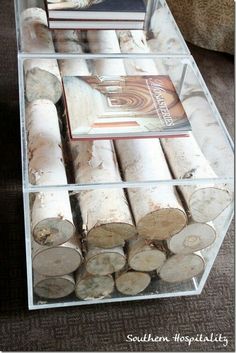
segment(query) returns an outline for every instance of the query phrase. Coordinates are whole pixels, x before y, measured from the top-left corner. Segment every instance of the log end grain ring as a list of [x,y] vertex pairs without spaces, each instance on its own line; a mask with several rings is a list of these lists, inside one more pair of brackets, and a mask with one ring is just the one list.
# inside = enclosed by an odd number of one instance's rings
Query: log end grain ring
[[75,226],[69,221],[65,219],[57,218],[49,218],[43,220],[36,224],[33,230],[33,236],[35,241],[40,245],[55,246],[65,243],[67,241],[74,235],[75,231]]
[[90,258],[89,259],[86,264],[86,268],[87,272],[88,272],[95,275],[106,275],[119,271],[124,267],[126,263],[126,259],[124,255],[118,253],[111,250],[110,251],[102,252],[98,255],[95,255]]
[[69,295],[74,291],[75,287],[75,283],[73,277],[68,275],[69,276],[51,277],[45,277],[41,276],[37,277],[34,282],[34,292],[39,296],[43,298],[52,299],[57,299],[65,297]]
[[39,274],[47,276],[59,276],[71,273],[75,271],[80,265],[82,261],[82,257],[79,251],[73,248],[61,246],[57,247],[48,248],[44,249],[35,255],[32,261],[34,270],[38,272]]
[[185,213],[181,210],[176,208],[168,208],[164,209],[161,209],[153,212],[147,215],[140,220],[137,225],[138,233],[142,236],[147,239],[153,239],[164,240],[170,238],[174,234],[178,233],[185,226],[187,222],[187,218]]
[[178,254],[187,254],[195,252],[203,249],[211,245],[215,241],[216,233],[214,228],[210,224],[198,223],[193,223],[188,225],[180,232],[172,237],[168,242],[168,246],[171,252]]
[[26,73],[26,96],[28,101],[31,102],[37,99],[46,99],[50,100],[54,103],[58,102],[62,94],[62,86],[60,81],[58,77],[48,71],[35,67]]
[[116,279],[116,287],[119,292],[126,295],[136,295],[146,289],[149,284],[151,280],[150,275],[147,273],[131,271],[129,271],[122,274],[118,277]]
[[88,275],[76,283],[76,287],[75,292],[77,297],[84,300],[101,299],[109,295],[113,292],[114,288],[114,281],[112,277],[113,276],[107,275],[109,276],[98,276]]
[[232,193],[227,189],[215,186],[216,187],[205,187],[197,189],[191,196],[189,203],[189,207],[191,215],[194,221],[203,223],[208,222],[213,220],[222,213],[225,208],[232,202]]
[[153,248],[148,250],[141,251],[137,253],[132,257],[129,260],[129,265],[133,270],[138,271],[147,271],[147,272],[155,270],[161,268],[164,263],[166,259],[166,255],[162,252],[157,249]]
[[124,245],[125,240],[126,240],[130,239],[136,235],[136,231],[134,226],[129,224],[121,223],[110,223],[106,224],[103,224],[95,227],[90,230],[87,237],[87,240],[89,244],[97,247],[106,248],[110,248],[121,245]]
[[162,267],[159,273],[160,278],[164,281],[172,283],[176,283],[188,280],[200,274],[204,269],[205,264],[203,259],[200,255],[193,254],[183,255],[179,254],[173,256],[168,259]]

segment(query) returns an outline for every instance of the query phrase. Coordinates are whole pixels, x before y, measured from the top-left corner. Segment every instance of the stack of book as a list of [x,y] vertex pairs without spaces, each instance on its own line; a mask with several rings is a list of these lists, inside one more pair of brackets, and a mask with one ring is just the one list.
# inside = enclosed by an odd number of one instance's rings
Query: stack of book
[[69,1],[57,0],[46,0],[46,6],[48,17],[49,28],[54,29],[114,29],[112,30],[121,29],[143,29],[146,15],[146,4],[145,0],[73,0]]

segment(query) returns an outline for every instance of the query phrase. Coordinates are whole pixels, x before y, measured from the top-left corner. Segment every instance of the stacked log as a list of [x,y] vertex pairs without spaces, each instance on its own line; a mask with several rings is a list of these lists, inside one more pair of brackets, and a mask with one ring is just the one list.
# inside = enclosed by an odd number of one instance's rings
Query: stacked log
[[78,237],[74,236],[74,237],[65,243],[61,245],[52,247],[46,246],[42,246],[32,240],[32,265],[34,270],[39,274],[46,276],[61,276],[69,274],[75,272],[82,262],[82,254]]
[[188,225],[184,229],[167,240],[168,247],[172,253],[177,254],[189,254],[194,252],[199,251],[211,245],[215,240],[216,236],[216,232],[214,227],[212,223],[198,223],[193,221],[189,221]]
[[[222,186],[212,184],[199,186],[191,185],[179,187],[184,207],[175,188],[165,184],[151,188],[134,188],[127,190],[132,210],[131,214],[123,189],[101,189],[82,191],[77,194],[86,236],[87,249],[84,264],[77,269],[75,290],[76,296],[83,300],[101,299],[110,295],[114,289],[114,278],[117,291],[125,295],[137,295],[147,288],[151,280],[150,272],[154,270],[163,281],[172,283],[186,281],[200,274],[204,269],[204,261],[200,254],[196,252],[212,244],[215,238],[215,230],[210,221],[216,218],[232,200],[230,192]],[[176,178],[218,178],[201,151],[193,136],[187,138],[157,140],[159,139],[139,140],[121,140],[115,142],[115,150],[112,141],[71,141],[70,145],[76,183],[94,183],[121,182],[118,160],[125,179],[131,181],[171,180],[172,176],[169,167]],[[87,36],[91,53],[119,53],[120,49],[124,52],[139,52],[148,53],[149,49],[142,31],[118,31],[119,43],[115,31],[88,31]],[[129,58],[124,60],[120,59],[99,59],[94,62],[94,72],[98,75],[134,75],[157,74],[156,66],[152,59]],[[67,30],[64,35],[54,32],[57,39],[57,47],[59,51],[82,52],[77,33]],[[78,66],[75,60],[70,68],[70,61],[60,62],[61,75],[90,75],[85,60]],[[51,279],[64,278],[63,273],[56,272],[56,266],[52,265]],[[44,283],[47,289],[48,278],[38,281],[36,275],[35,280],[36,285]],[[52,149],[53,160],[60,158],[57,149]],[[38,244],[34,252],[36,257],[43,254]],[[127,264],[123,247],[126,241]],[[57,248],[60,249],[68,247],[68,242]],[[188,224],[184,205],[190,218]],[[43,169],[47,170],[47,164],[44,160]],[[136,223],[136,231],[133,222],[132,214]],[[42,144],[42,155],[46,154]],[[54,264],[55,254],[50,260]],[[41,261],[38,268],[43,268]],[[50,255],[44,254],[48,260]],[[42,181],[45,175],[40,175]]]
[[[195,179],[208,178],[217,179],[217,175],[213,171],[205,157],[202,153],[192,134],[188,138],[168,139],[162,139],[162,145],[170,166],[175,178],[180,179]],[[198,184],[179,186],[179,188],[184,198],[191,215],[194,221],[203,223],[211,221],[221,214],[226,207],[232,202],[232,195],[230,191],[223,186],[211,183],[213,184],[206,184],[198,185]]]
[[[37,99],[48,99],[55,103],[60,99],[62,92],[61,78],[57,62],[55,59],[28,59],[24,61],[25,81],[26,97],[29,102],[31,102]],[[22,12],[21,17],[21,27],[22,49],[24,52],[31,53],[38,53],[53,54],[55,51],[51,33],[48,28],[46,12],[41,8],[33,8],[31,7]]]
[[[56,50],[61,53],[75,53],[79,54],[84,53],[81,44],[81,33],[76,30],[54,30],[54,41]],[[81,74],[85,75],[90,75],[86,62],[86,60],[78,58],[72,59],[60,60],[58,61],[61,75],[62,77],[67,76],[80,76]]]
[[[110,248],[117,246],[124,245],[124,241],[133,237],[136,233],[131,214],[123,189],[97,189],[93,190],[81,191],[78,195],[78,201],[80,206],[82,218],[86,229],[87,234],[86,238],[89,245],[97,247]],[[114,149],[111,141],[107,140],[78,142],[72,152],[76,183],[93,183],[120,182],[121,178],[119,173],[119,169]]]
[[72,294],[75,289],[75,282],[74,277],[72,274],[54,277],[48,277],[40,275],[36,272],[34,272],[34,292],[40,297],[50,299],[58,299],[63,298],[71,294]]
[[125,266],[126,262],[126,258],[122,245],[114,248],[108,249],[88,246],[88,248],[85,259],[86,269],[88,273],[95,275],[108,275],[116,272],[121,270]]
[[[133,188],[128,190],[129,198],[139,235],[147,239],[157,239],[162,240],[170,238],[174,234],[178,233],[186,224],[187,218],[183,207],[176,191],[171,185],[160,185],[156,187],[142,188]],[[158,139],[135,139],[131,140],[117,140],[115,143],[118,157],[124,174],[125,180],[132,181],[138,181],[167,180],[171,180],[171,175]]]
[[128,248],[127,252],[128,256],[128,263],[131,269],[142,272],[149,272],[160,269],[166,260],[166,252],[167,254],[166,248],[162,242],[151,241],[143,238],[138,237],[137,239],[131,240],[128,243]]
[[108,296],[113,292],[114,288],[114,281],[112,275],[94,275],[87,272],[85,267],[81,266],[78,270],[76,274],[76,278],[75,293],[78,298],[84,300],[90,300],[101,299]]
[[[170,16],[167,9],[163,7],[161,7],[154,11],[151,19],[150,28],[151,35],[149,37],[147,42],[149,50],[153,53],[160,53],[164,54],[173,53],[179,54],[187,52],[186,51],[185,47],[184,47],[176,29],[173,24],[170,20]],[[176,85],[179,85],[181,80],[184,68],[184,65],[180,59],[176,58],[156,58],[154,60],[158,71],[163,75],[168,74]],[[188,71],[183,84],[183,88],[182,92],[189,93],[195,91],[202,89],[201,88],[195,75],[192,71],[188,70]]]
[[[48,100],[36,100],[27,106],[26,117],[27,121],[28,135],[29,167],[29,179],[35,185],[50,185],[55,184],[60,185],[67,184],[66,174],[62,155],[60,132],[56,108],[52,102]],[[72,237],[75,231],[68,192],[64,191],[56,191],[54,192],[44,192],[36,193],[32,208],[32,229],[34,240],[41,245],[55,246],[66,242]]]
[[149,273],[145,272],[135,271],[129,268],[129,266],[126,266],[126,268],[115,274],[115,279],[116,289],[121,293],[125,295],[136,295],[142,292],[147,288],[151,281],[151,277]]
[[234,156],[232,150],[229,146],[229,144],[225,137],[219,124],[214,117],[212,109],[205,97],[200,95],[191,95],[191,94],[183,100],[183,106],[188,116],[193,130],[193,134],[206,158],[214,171],[219,177],[232,177],[234,174]]
[[161,269],[156,272],[162,280],[166,282],[173,283],[177,283],[189,280],[203,272],[205,265],[203,258],[198,254],[191,254],[193,253],[185,255],[181,254],[174,255],[169,258],[164,264]]

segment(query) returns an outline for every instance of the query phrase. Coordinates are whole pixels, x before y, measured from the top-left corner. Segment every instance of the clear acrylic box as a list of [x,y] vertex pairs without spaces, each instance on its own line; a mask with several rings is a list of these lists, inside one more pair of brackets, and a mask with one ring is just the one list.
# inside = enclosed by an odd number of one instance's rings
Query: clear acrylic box
[[[223,240],[233,217],[233,144],[228,132],[197,67],[182,37],[166,4],[163,0],[157,1],[150,1],[151,12],[157,10],[166,14],[167,25],[172,27],[172,36],[162,43],[157,51],[151,51],[153,35],[151,31],[151,20],[147,22],[147,30],[144,37],[150,45],[136,46],[133,51],[127,50],[114,52],[109,49],[104,52],[98,42],[93,52],[89,50],[86,31],[81,32],[82,51],[69,50],[62,52],[59,39],[64,37],[63,30],[58,37],[53,34],[54,45],[59,50],[54,52],[45,50],[35,51],[24,51],[20,16],[25,9],[39,5],[40,1],[28,0],[23,1],[15,0],[16,17],[18,41],[19,86],[22,152],[23,194],[24,200],[25,232],[28,292],[28,304],[30,309],[38,309],[146,299],[200,294],[205,284]],[[180,196],[186,216],[186,223],[190,216],[191,209],[186,201],[183,190],[214,189],[220,189],[227,190],[229,197],[223,197],[224,207],[220,207],[220,203],[214,204],[217,199],[213,191],[212,197],[214,201],[205,199],[207,204],[217,210],[213,217],[204,221],[200,218],[199,224],[212,221],[211,225],[215,230],[215,241],[200,251],[200,257],[205,261],[204,269],[190,279],[176,283],[165,282],[155,271],[150,271],[150,283],[142,292],[133,295],[122,294],[115,288],[113,292],[96,299],[86,298],[87,300],[78,299],[73,293],[62,298],[50,299],[38,296],[33,289],[36,280],[33,275],[32,265],[35,250],[32,250],[34,229],[34,204],[36,199],[51,193],[56,195],[63,194],[70,202],[73,221],[76,226],[76,234],[80,233],[85,237],[89,235],[85,219],[81,220],[77,196],[87,192],[103,190],[114,190],[123,191],[130,204],[132,190],[152,190],[154,194],[156,189],[172,190]],[[190,143],[185,146],[195,146],[195,153],[184,149],[179,153],[186,154],[186,160],[194,166],[195,158],[205,163],[200,172],[195,174],[195,170],[181,170],[178,165],[183,166],[174,151],[178,146],[179,141],[172,141],[174,145],[163,139],[159,141],[163,155],[164,163],[170,172],[165,175],[145,173],[137,171],[127,177],[119,151],[119,143],[115,142],[115,150],[117,158],[119,178],[115,178],[107,172],[102,178],[94,176],[90,181],[77,178],[75,172],[74,160],[71,155],[63,102],[62,98],[55,98],[55,106],[59,118],[58,125],[62,142],[62,154],[65,164],[65,174],[68,179],[61,182],[56,179],[50,178],[40,186],[37,175],[32,173],[32,143],[27,118],[27,97],[33,105],[34,100],[28,93],[26,69],[32,60],[40,60],[44,64],[54,65],[58,63],[62,73],[63,67],[71,68],[77,60],[81,68],[85,65],[90,74],[95,74],[105,61],[107,67],[117,67],[123,61],[127,69],[135,67],[136,72],[143,68],[150,74],[169,75],[173,82],[177,92],[188,115],[193,128]],[[44,153],[49,156],[51,152],[50,147],[46,146]],[[162,29],[158,28],[157,39],[162,37]],[[147,150],[151,158],[155,158],[153,151]],[[138,142],[148,145],[148,139]],[[138,223],[133,213],[133,220],[138,228]],[[149,158],[149,165],[156,164]],[[202,116],[201,104],[204,108],[204,116]],[[85,146],[89,142],[79,142]],[[131,147],[134,140],[130,140]],[[45,91],[48,95],[46,84]],[[69,280],[70,287],[73,286]]]

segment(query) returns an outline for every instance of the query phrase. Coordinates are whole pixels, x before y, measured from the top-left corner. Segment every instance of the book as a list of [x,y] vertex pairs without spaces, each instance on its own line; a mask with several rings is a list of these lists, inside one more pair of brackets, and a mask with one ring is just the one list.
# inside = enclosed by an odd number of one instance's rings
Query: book
[[143,0],[87,0],[67,1],[47,0],[46,2],[48,13],[49,19],[61,19],[84,20],[127,20],[144,21],[146,12],[146,6]]
[[63,78],[63,84],[64,98],[70,134],[72,139],[109,139],[134,137],[168,137],[187,136],[191,130],[191,126],[174,86],[169,76],[155,75],[145,75],[141,76],[82,76],[76,77],[68,76]]
[[143,30],[144,26],[144,22],[136,21],[89,21],[83,21],[61,20],[52,20],[48,19],[48,25],[50,29],[69,29],[67,30],[74,29],[87,29],[85,30],[93,29],[97,30],[95,29],[120,30]]

